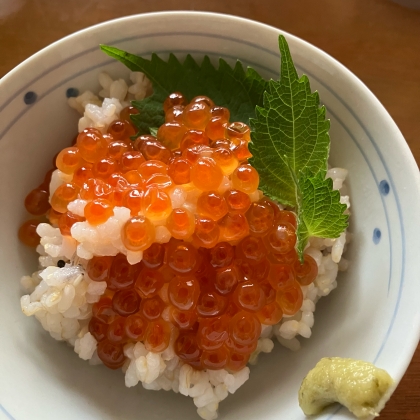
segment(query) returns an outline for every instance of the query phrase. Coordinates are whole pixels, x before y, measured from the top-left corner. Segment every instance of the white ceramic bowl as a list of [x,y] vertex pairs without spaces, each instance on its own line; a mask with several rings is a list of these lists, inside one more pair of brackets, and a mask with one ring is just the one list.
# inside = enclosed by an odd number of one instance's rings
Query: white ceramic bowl
[[[129,420],[198,419],[195,408],[188,398],[171,393],[145,391],[140,387],[125,389],[123,374],[100,367],[90,367],[68,347],[51,339],[35,320],[22,315],[19,303],[19,279],[23,274],[32,272],[36,264],[34,253],[19,244],[16,234],[19,224],[27,217],[22,203],[26,193],[37,185],[55,153],[70,142],[76,132],[77,116],[66,104],[66,91],[70,88],[98,90],[97,73],[104,69],[114,76],[128,74],[125,68],[99,51],[98,44],[104,43],[146,56],[155,51],[164,58],[172,51],[180,58],[191,52],[197,59],[207,54],[214,60],[221,56],[231,63],[238,58],[267,77],[277,78],[279,73],[278,29],[236,17],[207,13],[185,12],[167,12],[127,17],[95,26],[58,41],[21,64],[0,81],[0,221],[1,318],[0,328],[1,358],[0,369],[0,418],[21,420],[120,419]],[[407,368],[418,341],[420,329],[420,259],[418,255],[420,248],[420,196],[418,168],[399,130],[379,101],[352,73],[322,51],[291,35],[285,33],[299,72],[309,76],[313,88],[318,90],[331,120],[331,164],[348,168],[352,205],[351,231],[355,236],[346,257],[352,261],[349,271],[339,275],[339,288],[318,304],[312,338],[304,342],[302,350],[295,354],[277,345],[273,354],[261,356],[259,366],[251,368],[251,378],[240,390],[221,404],[221,418],[227,420],[303,419],[297,400],[297,392],[302,379],[322,356],[343,356],[370,361],[387,370],[398,382]],[[346,410],[332,407],[320,419],[342,419],[351,417]]]

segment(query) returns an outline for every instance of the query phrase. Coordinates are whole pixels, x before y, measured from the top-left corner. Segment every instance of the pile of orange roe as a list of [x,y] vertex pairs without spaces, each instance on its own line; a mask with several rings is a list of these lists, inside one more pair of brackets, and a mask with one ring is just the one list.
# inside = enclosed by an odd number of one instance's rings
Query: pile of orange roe
[[[249,126],[240,122],[229,123],[229,109],[215,105],[207,96],[196,97],[188,104],[181,93],[173,93],[164,101],[165,123],[158,129],[157,136],[141,135],[133,141],[136,131],[129,116],[138,112],[133,106],[123,109],[118,120],[111,124],[106,135],[93,128],[86,129],[78,135],[74,145],[61,151],[55,159],[56,168],[73,177],[71,182],[60,185],[50,198],[49,185],[53,169],[48,172],[43,183],[26,197],[25,206],[29,213],[41,217],[46,214],[51,225],[59,228],[63,236],[70,236],[72,225],[85,220],[94,227],[104,223],[113,215],[114,206],[130,208],[131,217],[122,228],[121,238],[126,250],[143,253],[142,262],[130,265],[125,255],[95,256],[87,263],[86,273],[92,281],[107,281],[107,289],[99,301],[93,305],[93,316],[89,323],[89,330],[98,342],[97,354],[106,366],[115,370],[125,363],[124,347],[127,343],[142,341],[148,351],[162,352],[171,344],[181,360],[197,369],[226,369],[233,372],[242,369],[257,346],[263,325],[278,324],[283,316],[292,316],[301,308],[303,298],[301,286],[308,286],[317,276],[317,263],[306,253],[302,265],[296,255],[296,218],[294,213],[283,209],[258,191],[259,178],[256,170],[248,163],[250,134]],[[23,224],[19,232],[20,240],[31,247],[40,243],[35,228],[42,220],[33,219]],[[171,192],[181,185],[191,206],[172,207]],[[83,218],[67,210],[68,204],[77,199],[87,200]],[[170,232],[170,240],[165,243],[155,242],[156,226],[163,226]]]

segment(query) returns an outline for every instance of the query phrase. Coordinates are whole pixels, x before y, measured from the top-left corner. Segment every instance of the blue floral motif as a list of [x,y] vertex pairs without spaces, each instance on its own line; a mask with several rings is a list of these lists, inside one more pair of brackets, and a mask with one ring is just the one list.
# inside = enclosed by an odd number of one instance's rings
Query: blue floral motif
[[381,230],[377,228],[375,228],[373,232],[373,241],[376,245],[377,244],[380,242],[381,236]]
[[388,195],[390,191],[390,187],[388,182],[385,180],[381,180],[379,184],[379,189],[380,193],[384,196]]
[[26,105],[30,105],[34,103],[35,103],[36,99],[37,99],[37,95],[36,93],[32,91],[27,91],[29,92],[25,93],[23,100]]

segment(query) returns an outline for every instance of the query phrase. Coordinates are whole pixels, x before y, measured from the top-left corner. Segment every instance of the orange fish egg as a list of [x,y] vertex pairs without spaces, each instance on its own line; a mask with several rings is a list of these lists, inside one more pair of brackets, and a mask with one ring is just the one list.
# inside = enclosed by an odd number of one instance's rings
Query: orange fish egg
[[166,175],[167,173],[168,168],[166,164],[157,160],[150,160],[143,163],[142,163],[138,170],[144,179],[149,179],[152,175],[157,174],[161,174]]
[[123,108],[120,113],[120,119],[131,123],[131,116],[139,114],[139,110],[132,106],[128,106],[124,108]]
[[123,227],[121,234],[123,244],[128,250],[135,251],[142,251],[149,247],[153,241],[155,237],[155,229],[151,222],[147,218],[143,216],[136,216],[128,220]]
[[303,297],[302,290],[298,282],[295,281],[278,291],[276,297],[276,301],[282,310],[284,315],[293,315],[302,307]]
[[101,281],[107,281],[109,277],[110,273],[111,265],[115,257],[104,256],[106,257],[96,257],[96,256],[88,261],[87,269],[86,270],[88,275],[91,280],[100,282]]
[[251,137],[250,136],[250,128],[245,123],[241,122],[233,122],[228,125],[227,126],[225,132],[225,137],[229,139],[233,142],[238,142],[238,140],[241,140],[250,141]]
[[233,297],[235,303],[241,308],[247,311],[252,312],[256,312],[260,310],[266,303],[266,298],[264,292],[257,282],[250,281],[242,282],[237,285],[234,292]]
[[47,217],[51,225],[55,227],[58,227],[59,220],[63,213],[55,211],[54,209],[50,208],[50,209],[47,213]]
[[144,185],[144,180],[140,173],[136,170],[132,170],[125,172],[123,175],[124,177],[130,185],[130,189],[131,188],[143,189]]
[[63,213],[67,211],[67,205],[72,201],[78,198],[80,188],[76,184],[72,183],[66,183],[59,186],[54,193],[51,199],[51,206],[54,210],[58,212]]
[[221,195],[216,192],[212,191],[204,192],[199,196],[197,203],[197,213],[203,216],[209,217],[216,221],[220,219],[228,213],[228,207],[224,199]]
[[118,166],[117,161],[111,158],[107,157],[98,161],[94,164],[92,169],[93,175],[97,178],[99,178],[105,180],[115,172],[118,170]]
[[220,234],[220,230],[218,224],[212,219],[204,216],[196,217],[195,226],[195,230],[193,236],[193,244],[198,247],[210,248],[214,247],[217,243],[219,239]]
[[165,245],[157,243],[153,243],[151,246],[144,251],[143,256],[142,263],[148,268],[155,269],[159,268],[163,264],[165,256]]
[[237,266],[233,264],[226,267],[221,268],[217,269],[216,274],[214,281],[214,286],[217,291],[221,294],[226,295],[232,292],[240,281],[243,281],[243,278]]
[[145,193],[143,197],[142,211],[147,218],[151,220],[162,220],[168,217],[172,210],[172,206],[171,201],[168,195],[163,191],[153,186],[150,186]]
[[107,280],[108,289],[112,291],[123,290],[132,288],[139,274],[141,268],[141,264],[130,265],[125,255],[119,254],[113,258],[110,268],[109,273]]
[[121,367],[124,363],[126,358],[125,359],[123,348],[123,343],[114,343],[106,339],[100,342],[99,341],[97,348],[97,352],[98,356],[104,364],[106,366],[111,369],[117,369]]
[[74,172],[72,182],[76,184],[79,188],[82,188],[85,183],[91,178],[93,178],[93,170],[84,166],[83,166],[79,168]]
[[239,163],[236,157],[233,152],[229,149],[223,147],[219,147],[214,150],[213,156],[212,156],[216,163],[221,169],[224,175],[231,175],[237,168]]
[[272,287],[277,290],[281,290],[285,287],[294,282],[296,277],[292,266],[285,264],[271,264],[269,274],[268,279]]
[[209,139],[213,141],[217,140],[222,139],[225,137],[225,129],[227,125],[228,121],[227,119],[222,116],[212,116],[207,124],[206,129],[205,127],[205,132]]
[[115,320],[108,326],[106,337],[110,342],[115,343],[123,343],[126,339],[124,327],[125,322],[125,318],[120,316],[117,316]]
[[157,270],[148,268],[144,268],[140,273],[136,281],[135,286],[136,289],[141,298],[145,299],[147,298],[151,298],[157,295],[160,289],[164,283],[164,278],[161,272]]
[[170,109],[175,106],[182,106],[187,104],[187,101],[185,97],[182,93],[178,92],[174,92],[169,95],[165,100],[163,104],[163,109],[165,113]]
[[249,150],[248,145],[248,141],[244,140],[240,140],[239,144],[235,147],[233,148],[233,152],[239,162],[245,162],[252,157],[252,155]]
[[186,132],[182,138],[180,145],[180,150],[182,151],[189,147],[191,147],[197,145],[203,145],[208,146],[209,144],[209,139],[207,135],[204,131],[195,129],[191,129],[187,131]]
[[197,252],[195,248],[190,244],[179,240],[171,239],[167,245],[166,256],[166,264],[178,275],[185,275],[190,274],[196,270],[197,266]]
[[104,139],[100,131],[94,128],[87,128],[81,132],[78,136],[77,141],[77,145],[81,158],[88,162],[93,163],[101,159],[106,156],[108,146],[108,142]]
[[[275,221],[280,224],[287,223],[291,224],[296,230],[297,226],[297,221],[296,214],[293,212],[284,210],[280,210],[277,215],[276,213],[275,216]],[[273,202],[273,203],[276,207],[278,205]]]
[[122,202],[123,206],[129,208],[131,212],[131,215],[137,215],[141,210],[143,202],[144,191],[142,189],[132,188],[124,191]]
[[219,139],[212,141],[211,146],[213,149],[222,148],[231,150],[232,148],[232,143],[227,139],[222,138],[220,139]]
[[191,164],[188,160],[181,157],[177,157],[172,160],[169,164],[168,169],[168,174],[172,179],[175,184],[186,184],[190,182]]
[[93,316],[89,322],[88,327],[89,331],[98,342],[102,341],[106,338],[108,329],[108,325],[105,323],[94,317]]
[[239,258],[244,258],[255,261],[260,261],[264,258],[266,254],[266,250],[264,246],[263,242],[260,237],[247,236],[237,245],[236,250],[236,256]]
[[210,112],[210,108],[204,100],[199,102],[192,102],[185,106],[183,113],[183,122],[187,128],[193,129],[204,130],[211,116]]
[[207,96],[203,95],[201,95],[193,98],[190,102],[191,104],[198,103],[202,103],[206,104],[209,108],[213,108],[215,105],[212,99]]
[[177,239],[188,239],[194,232],[195,226],[195,222],[194,215],[189,211],[185,209],[177,208],[172,210],[166,221],[166,226],[170,232],[173,237]]
[[235,241],[240,240],[249,234],[249,229],[248,222],[246,218],[243,214],[237,213],[229,213],[217,222],[220,229],[220,239],[224,241]]
[[71,235],[71,228],[75,223],[84,221],[86,219],[85,218],[72,213],[73,212],[66,211],[68,212],[62,214],[58,221],[58,226],[62,235],[72,236]]
[[194,332],[187,332],[180,334],[175,343],[174,348],[175,352],[182,361],[189,364],[196,364],[200,363],[200,359],[202,351],[198,346],[196,336]]
[[170,308],[170,314],[171,320],[174,324],[176,326],[181,329],[187,330],[193,328],[196,323],[198,319],[197,314],[195,310],[186,311],[182,311],[172,305]]
[[283,315],[282,309],[280,307],[274,300],[273,302],[267,304],[259,311],[256,314],[257,317],[262,324],[269,325],[274,325],[278,323],[282,319]]
[[102,322],[109,325],[115,320],[117,316],[113,309],[112,304],[112,299],[108,297],[101,297],[99,301],[93,304],[92,308],[92,312],[93,316]]
[[264,242],[268,250],[277,254],[286,254],[293,251],[297,240],[295,230],[293,226],[286,222],[281,224],[277,224],[271,229],[268,232],[264,238]]
[[269,229],[273,226],[274,218],[274,212],[270,205],[265,203],[255,202],[250,205],[250,207],[246,213],[246,217],[248,221],[250,232],[254,235],[262,235],[266,234]]
[[221,369],[225,368],[229,358],[229,350],[224,347],[223,347],[210,351],[204,350],[201,356],[201,363],[204,369]]
[[187,130],[187,127],[183,124],[179,122],[167,122],[159,127],[157,134],[157,140],[170,150],[174,150],[178,149],[183,136]]
[[227,307],[229,301],[228,297],[221,294],[214,290],[212,291],[201,291],[196,307],[196,311],[199,317],[211,317],[218,316],[222,315],[225,311]]
[[191,180],[194,185],[199,189],[205,191],[217,190],[223,179],[223,174],[220,168],[216,164],[213,159],[207,158],[199,158],[193,166],[191,170]]
[[152,321],[158,320],[161,316],[165,306],[162,300],[157,296],[152,298],[142,299],[140,306],[140,312],[147,320]]
[[145,160],[144,156],[138,151],[127,151],[129,152],[124,152],[121,157],[120,162],[121,172],[123,173],[134,170],[137,170],[140,166]]
[[108,133],[116,140],[130,140],[130,138],[136,134],[136,128],[132,125],[130,121],[121,119],[113,122],[108,128]]
[[237,344],[245,346],[258,340],[261,333],[261,325],[256,315],[246,311],[242,310],[232,317],[229,323],[229,337]]
[[113,210],[113,206],[108,200],[102,199],[96,199],[86,204],[84,210],[84,214],[86,221],[92,225],[98,225],[104,223],[114,214]]
[[318,274],[318,267],[316,262],[309,254],[304,254],[304,260],[302,264],[297,258],[294,263],[293,268],[296,275],[297,280],[301,286],[306,286],[310,284],[314,281]]
[[245,367],[248,362],[250,355],[248,354],[243,354],[232,351],[231,351],[229,355],[229,359],[226,366],[226,369],[233,372],[239,371]]
[[114,295],[112,299],[112,306],[114,311],[119,315],[126,317],[130,315],[135,314],[139,309],[141,299],[136,291],[132,289],[127,290],[123,290],[117,291]]
[[190,275],[186,276],[177,276],[172,279],[169,284],[168,292],[168,296],[171,304],[180,310],[184,311],[188,311],[192,309],[196,306],[200,293],[200,288],[198,280],[193,276]]
[[141,341],[145,338],[149,322],[141,315],[137,312],[136,314],[128,316],[125,321],[124,330],[125,328],[125,334],[131,339],[135,341]]
[[235,255],[235,251],[233,246],[226,242],[220,242],[214,246],[210,251],[210,264],[215,268],[221,268],[226,267],[231,264],[233,260]]
[[[239,344],[231,338],[229,337],[226,341],[225,345],[228,350],[232,353],[237,353],[247,355],[245,354],[250,354],[256,350],[258,344],[258,340],[251,341],[247,344],[243,345],[244,344]],[[237,315],[235,314],[239,312],[239,310],[233,315],[231,316]]]
[[67,174],[72,174],[80,167],[82,162],[82,158],[77,147],[69,147],[61,150],[57,156],[56,161],[56,165],[59,170]]
[[30,214],[39,216],[45,214],[51,208],[49,201],[49,194],[48,189],[46,190],[42,188],[36,188],[29,193],[26,197],[24,203],[26,209]]
[[228,338],[228,332],[230,317],[225,314],[220,316],[211,318],[201,318],[199,321],[199,325],[197,333],[197,339],[198,345],[201,349],[206,350],[214,350],[222,347]]
[[146,160],[153,160],[162,162],[166,164],[168,163],[171,156],[170,150],[166,147],[154,137],[150,135],[142,135],[136,139],[134,146],[136,150],[138,150],[142,153]]
[[250,165],[241,165],[236,168],[232,174],[231,181],[232,179],[232,184],[233,188],[244,192],[245,193],[250,194],[256,191],[258,187],[259,183],[259,176],[257,171]]
[[170,324],[165,321],[160,319],[149,323],[146,333],[146,337],[144,342],[145,346],[148,351],[157,352],[161,352],[165,350],[168,346],[170,341],[171,333],[171,328]]
[[176,105],[171,108],[165,113],[165,123],[170,122],[177,122],[182,124],[182,118],[183,120],[182,113],[183,115],[184,106],[182,105]]
[[118,141],[113,141],[108,144],[107,152],[107,156],[112,159],[116,161],[120,161],[124,153],[131,151],[127,143],[121,140],[116,140]]
[[100,179],[90,178],[83,186],[80,192],[80,198],[87,200],[100,199],[104,199],[112,201],[113,192],[113,188],[111,185]]
[[[227,121],[229,121],[230,117],[230,112],[228,108],[219,106],[213,106],[210,111],[213,118],[214,117],[221,117]],[[220,137],[223,138],[224,136]]]
[[36,220],[28,220],[21,225],[18,232],[18,236],[20,241],[24,244],[30,247],[34,248],[38,246],[40,242],[40,238],[36,231],[37,226],[39,225],[40,221]]
[[174,184],[170,176],[169,175],[157,173],[152,175],[146,180],[145,185],[146,188],[154,187],[167,192],[174,186]]
[[236,213],[246,213],[249,208],[251,204],[250,198],[249,198],[248,194],[238,190],[233,189],[225,192],[224,196],[228,206],[229,212]]

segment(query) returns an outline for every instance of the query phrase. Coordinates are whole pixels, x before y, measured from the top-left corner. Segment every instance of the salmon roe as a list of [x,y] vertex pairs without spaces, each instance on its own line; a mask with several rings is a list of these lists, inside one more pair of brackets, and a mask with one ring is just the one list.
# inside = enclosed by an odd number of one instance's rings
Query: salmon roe
[[[256,349],[263,325],[276,325],[284,316],[291,316],[301,309],[303,299],[302,286],[311,285],[318,273],[317,262],[306,253],[301,264],[295,251],[297,220],[294,212],[282,209],[258,190],[259,178],[257,171],[248,164],[250,128],[242,122],[231,122],[228,108],[216,106],[210,98],[201,95],[189,101],[180,91],[166,97],[163,107],[166,122],[157,130],[157,136],[141,135],[132,140],[137,132],[131,120],[139,111],[135,108],[126,106],[104,134],[94,128],[87,128],[78,135],[72,146],[62,150],[55,159],[55,165],[67,178],[53,192],[49,190],[53,170],[48,171],[42,184],[30,192],[25,200],[25,207],[32,216],[45,217],[65,235],[69,236],[75,223],[86,222],[94,229],[114,216],[116,207],[125,207],[130,210],[130,218],[121,226],[121,241],[126,250],[143,256],[140,263],[130,264],[125,255],[95,256],[87,262],[86,275],[94,282],[106,282],[107,288],[100,300],[93,304],[88,330],[98,342],[97,355],[108,368],[117,369],[125,364],[124,344],[142,342],[148,351],[163,352],[172,342],[179,359],[197,369],[226,369],[231,372],[240,370],[247,364],[251,354]],[[42,220],[32,219],[24,223],[19,230],[19,238],[26,245],[36,247],[40,241],[35,229]],[[78,198],[86,201],[83,217],[68,210],[68,204]]]

